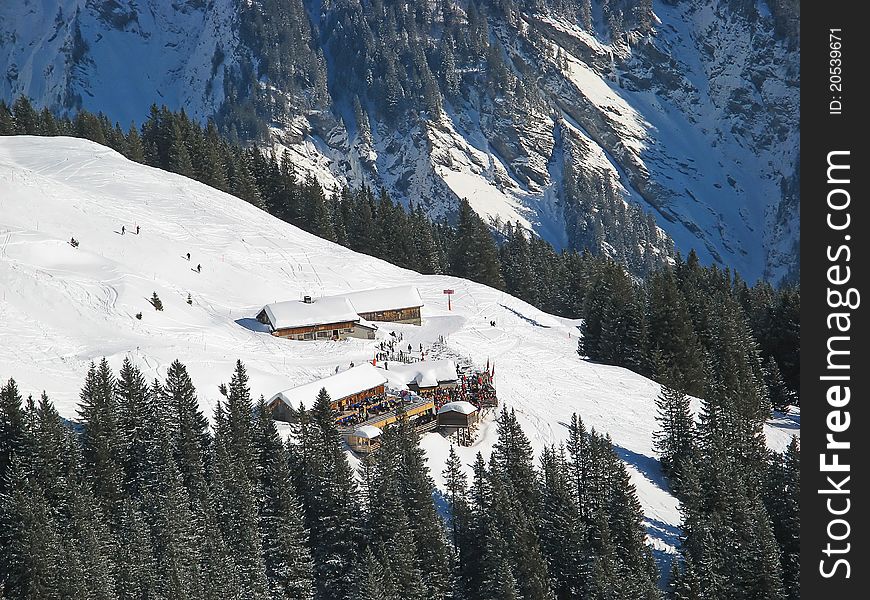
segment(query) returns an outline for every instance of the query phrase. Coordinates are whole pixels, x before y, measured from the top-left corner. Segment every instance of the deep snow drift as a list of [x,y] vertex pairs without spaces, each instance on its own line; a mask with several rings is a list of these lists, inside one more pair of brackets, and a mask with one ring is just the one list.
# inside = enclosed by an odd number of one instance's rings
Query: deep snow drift
[[[571,412],[578,412],[589,426],[611,434],[616,451],[627,462],[647,517],[652,546],[672,553],[680,521],[677,502],[666,490],[651,446],[658,384],[625,369],[589,363],[578,359],[576,322],[556,318],[504,293],[453,277],[420,275],[327,242],[280,221],[238,199],[188,179],[128,161],[114,151],[82,139],[21,137],[0,139],[0,380],[15,377],[24,393],[47,392],[64,417],[75,417],[79,391],[89,363],[106,355],[116,370],[125,356],[131,356],[148,377],[163,377],[170,362],[177,357],[189,367],[203,409],[209,415],[220,398],[218,384],[229,380],[236,358],[247,364],[253,394],[265,396],[333,373],[336,367],[371,360],[377,341],[349,339],[341,342],[289,341],[268,336],[254,317],[265,303],[397,285],[416,285],[424,301],[422,326],[381,324],[378,339],[395,329],[414,347],[445,337],[446,358],[469,359],[482,368],[488,359],[495,362],[495,382],[500,400],[515,410],[536,451],[564,439]],[[438,484],[449,442],[434,432],[423,439],[433,476]],[[783,417],[767,429],[770,446],[781,450],[798,430],[800,419]],[[458,449],[468,465],[479,450],[487,457],[495,440],[495,425],[490,416],[483,424],[475,447]],[[156,290],[165,309],[158,313],[148,301]],[[454,288],[453,311],[448,313],[444,288]],[[76,249],[68,243],[72,236],[80,242]]]

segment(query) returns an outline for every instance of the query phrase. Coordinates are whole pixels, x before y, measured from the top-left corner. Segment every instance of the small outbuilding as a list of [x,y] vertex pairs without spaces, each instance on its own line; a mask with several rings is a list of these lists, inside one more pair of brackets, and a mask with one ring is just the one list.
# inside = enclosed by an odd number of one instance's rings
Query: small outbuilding
[[459,427],[468,428],[477,423],[479,415],[478,409],[472,404],[466,401],[447,402],[437,410],[437,419],[439,427]]
[[379,427],[368,425],[363,425],[355,430],[347,436],[347,441],[350,448],[355,451],[364,454],[368,454],[377,449],[380,444],[380,437],[383,432]]
[[479,417],[479,411],[477,407],[466,401],[457,401],[444,404],[437,411],[437,424],[440,429],[449,435],[455,434],[460,445],[470,445],[472,442],[472,437],[473,431],[477,424]]

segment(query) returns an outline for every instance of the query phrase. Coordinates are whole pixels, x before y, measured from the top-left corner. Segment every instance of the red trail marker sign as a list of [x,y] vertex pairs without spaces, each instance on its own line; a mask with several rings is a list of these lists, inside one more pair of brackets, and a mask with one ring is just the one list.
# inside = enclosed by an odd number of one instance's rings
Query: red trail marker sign
[[455,293],[453,289],[445,289],[444,291],[443,289],[443,294],[447,295],[448,299],[448,310],[452,310],[451,296]]

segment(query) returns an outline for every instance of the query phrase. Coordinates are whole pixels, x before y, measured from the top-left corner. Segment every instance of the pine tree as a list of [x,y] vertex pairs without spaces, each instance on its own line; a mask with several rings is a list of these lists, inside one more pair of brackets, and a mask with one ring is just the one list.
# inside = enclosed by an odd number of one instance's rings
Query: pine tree
[[15,123],[11,112],[10,111],[8,106],[0,99],[0,136],[7,136],[15,134]]
[[450,515],[448,521],[449,528],[451,532],[451,540],[457,552],[460,552],[461,529],[467,527],[468,511],[468,491],[467,478],[462,466],[461,460],[456,452],[455,447],[451,444],[446,464],[442,476],[445,483],[445,488]]
[[2,495],[0,505],[0,556],[2,560],[0,572],[0,587],[7,598],[31,598],[60,597],[59,569],[62,554],[61,540],[51,513],[51,508],[39,485],[25,474],[22,460],[16,458],[8,467],[7,478],[9,491]]
[[450,585],[450,554],[442,523],[437,513],[433,500],[435,489],[434,483],[428,473],[428,465],[424,452],[419,446],[419,437],[410,421],[404,415],[382,435],[381,454],[395,454],[397,470],[393,473],[416,548],[416,560],[422,569],[422,582],[426,591],[426,597],[433,600],[447,597]]
[[775,410],[786,411],[790,405],[794,403],[794,395],[790,389],[786,386],[779,368],[772,354],[768,358],[763,367],[764,380],[769,393],[770,403]]
[[584,322],[582,326],[578,352],[594,360],[624,366],[642,373],[646,372],[646,327],[642,308],[634,286],[622,267],[614,262],[605,262],[592,277],[584,304]]
[[165,382],[160,390],[162,402],[165,408],[168,428],[175,461],[185,488],[191,500],[191,509],[196,514],[197,508],[207,501],[206,472],[206,459],[209,453],[211,439],[208,430],[208,421],[200,410],[195,389],[185,366],[176,359],[168,368]]
[[16,382],[11,378],[0,390],[0,495],[7,490],[7,475],[15,457],[24,457],[26,444],[26,430],[25,415],[20,394]]
[[663,472],[671,478],[673,487],[678,490],[684,465],[695,458],[694,437],[694,418],[690,409],[690,401],[684,393],[672,388],[663,385],[660,394],[656,399],[657,415],[656,419],[660,429],[654,435],[655,448],[659,454]]
[[770,518],[773,531],[779,546],[782,565],[783,585],[786,599],[792,600],[800,598],[800,443],[794,436],[783,455],[774,453],[769,460],[764,496],[764,503]]
[[291,447],[296,488],[301,496],[305,525],[309,532],[309,545],[314,563],[315,598],[320,600],[333,599],[341,600],[353,597],[358,558],[360,534],[356,499],[359,493],[343,450],[341,437],[335,422],[335,415],[326,389],[320,391],[311,412],[303,411],[300,420],[299,445]]
[[655,367],[660,378],[666,375],[670,384],[690,393],[699,394],[703,392],[703,371],[702,352],[691,322],[690,314],[686,308],[683,296],[677,285],[676,278],[670,268],[664,268],[650,275],[647,284],[647,324],[648,342],[651,349],[656,351],[660,364]]
[[455,242],[451,250],[450,260],[451,274],[469,279],[499,289],[503,289],[504,285],[496,246],[488,227],[471,207],[467,200],[463,199],[460,203],[458,223]]
[[557,451],[552,448],[545,448],[541,456],[540,490],[539,514],[538,518],[541,549],[547,560],[548,570],[553,580],[553,587],[556,598],[563,600],[580,597],[587,585],[586,580],[589,576],[589,549],[586,543],[587,532],[581,519],[576,497],[572,490],[568,469],[563,450]]
[[[241,412],[238,406],[234,409],[237,414],[233,416],[224,413],[220,404],[215,418],[216,426],[213,447],[212,499],[215,503],[216,516],[229,554],[233,557],[238,577],[238,585],[242,597],[260,599],[268,597],[268,583],[266,579],[263,551],[257,515],[258,501],[253,478],[254,458],[250,443],[243,443],[244,434],[238,430],[250,428],[250,412],[246,415],[245,426],[239,421]],[[238,376],[244,373],[241,363],[237,363],[237,370],[233,378],[238,395],[244,386],[243,378]],[[236,395],[233,401],[236,405],[243,404],[243,399]]]
[[209,584],[200,580],[198,569],[199,560],[196,543],[195,524],[190,509],[190,501],[174,459],[170,436],[166,426],[164,412],[159,407],[158,393],[149,393],[146,397],[149,415],[141,425],[146,431],[144,437],[151,441],[146,448],[142,465],[141,502],[142,512],[150,533],[155,573],[161,574],[155,581],[156,594],[160,597],[174,598],[195,597],[199,592],[200,586]]
[[38,135],[39,131],[39,118],[38,114],[27,97],[23,96],[19,96],[12,105],[12,113],[15,126],[15,135]]
[[184,176],[192,178],[195,176],[195,172],[186,141],[176,118],[172,118],[171,132],[170,136],[171,144],[169,148],[167,157],[169,170]]
[[151,303],[155,309],[155,310],[159,311],[163,311],[163,305],[161,300],[158,296],[156,291],[154,291],[151,298]]
[[141,163],[145,163],[145,150],[139,133],[139,129],[136,127],[135,123],[131,123],[126,136],[127,151],[126,155],[130,160]]
[[124,448],[122,462],[124,473],[124,486],[125,494],[134,499],[139,499],[149,474],[146,469],[147,457],[155,441],[151,435],[149,420],[160,417],[151,413],[155,405],[150,399],[151,391],[139,369],[134,366],[127,356],[123,362],[117,383],[118,423],[119,429],[124,432]]
[[257,407],[258,416],[254,430],[254,445],[258,460],[258,480],[261,499],[259,510],[260,533],[263,540],[263,551],[265,570],[271,597],[303,599],[313,599],[312,563],[310,553],[306,545],[307,533],[303,527],[301,509],[292,487],[293,483],[284,448],[262,395]]
[[395,454],[384,450],[385,446],[397,447],[396,439],[391,440],[392,431],[387,429],[382,436],[382,446],[376,457],[374,489],[372,493],[373,503],[369,515],[368,534],[370,544],[378,561],[387,567],[384,578],[384,587],[391,589],[397,598],[408,598],[414,600],[421,600],[427,597],[427,593],[417,547],[410,520],[402,501],[400,486],[396,476],[402,467]]
[[122,504],[124,472],[123,467],[125,440],[120,428],[116,393],[117,383],[106,359],[102,359],[98,368],[92,362],[80,395],[79,415],[82,422],[82,449],[84,465],[90,477],[94,492],[109,515],[117,516]]
[[531,444],[517,421],[515,412],[504,407],[499,415],[497,429],[498,440],[494,446],[491,461],[491,477],[497,477],[508,490],[510,495],[533,522],[536,515],[535,508],[538,503],[538,496]]

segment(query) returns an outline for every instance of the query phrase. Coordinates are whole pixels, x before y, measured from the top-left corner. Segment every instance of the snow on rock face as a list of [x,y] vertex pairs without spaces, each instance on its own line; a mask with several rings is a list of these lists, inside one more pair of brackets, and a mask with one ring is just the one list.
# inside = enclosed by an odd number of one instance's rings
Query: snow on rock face
[[[0,379],[15,378],[24,394],[47,392],[63,416],[75,419],[78,396],[89,363],[105,356],[116,370],[127,355],[151,378],[164,376],[172,360],[179,359],[188,366],[203,410],[210,416],[219,397],[218,385],[229,380],[237,358],[247,365],[253,397],[266,396],[319,379],[371,359],[380,340],[292,341],[276,338],[261,330],[254,318],[267,301],[310,293],[325,295],[378,287],[413,285],[423,298],[423,326],[381,324],[379,336],[398,331],[412,347],[444,338],[448,350],[483,367],[487,360],[493,363],[499,400],[516,413],[536,452],[565,439],[571,414],[577,411],[589,427],[610,434],[617,452],[627,464],[648,520],[649,543],[663,552],[674,552],[680,519],[677,501],[668,493],[653,453],[657,384],[626,369],[581,361],[577,354],[577,322],[554,317],[492,288],[446,276],[420,275],[316,238],[233,197],[177,175],[133,163],[112,151],[83,139],[19,137],[0,138],[0,332]],[[439,485],[450,442],[432,432],[422,439],[433,477]],[[478,450],[488,456],[495,440],[495,422],[485,415],[474,447],[456,449],[469,468]],[[799,419],[779,417],[767,426],[769,444],[781,451],[799,428]],[[165,308],[157,313],[147,301],[156,290]],[[454,288],[453,310],[448,312],[442,289]],[[72,235],[80,242],[76,249],[67,243]],[[200,274],[191,265],[202,264]]]

